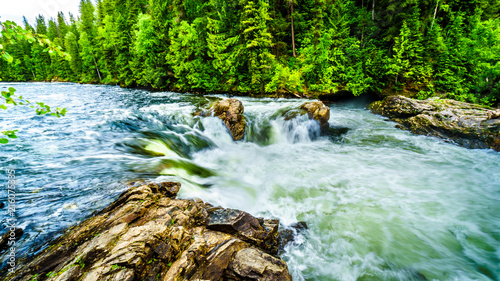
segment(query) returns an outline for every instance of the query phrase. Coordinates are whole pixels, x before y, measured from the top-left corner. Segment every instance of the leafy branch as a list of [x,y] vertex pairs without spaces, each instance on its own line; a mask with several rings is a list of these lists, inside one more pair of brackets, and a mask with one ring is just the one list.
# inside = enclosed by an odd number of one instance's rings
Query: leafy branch
[[[6,38],[7,43],[16,41],[17,40],[25,40],[31,43],[37,43],[43,46],[47,46],[44,52],[55,53],[69,61],[71,57],[67,54],[63,52],[61,47],[54,44],[44,35],[33,34],[30,30],[25,30],[12,21],[0,22],[0,25],[2,29],[1,33],[2,37]],[[13,87],[9,87],[8,91],[1,91],[0,100],[0,110],[6,110],[10,107],[6,105],[19,106],[17,105],[26,106],[35,109],[36,115],[44,115],[48,114],[59,118],[65,115],[67,111],[66,108],[57,107],[55,111],[48,105],[41,102],[35,102],[33,103],[21,96],[18,96],[14,93],[17,91]],[[16,139],[18,130],[6,130],[4,131],[0,131],[0,136],[2,135],[6,137],[0,137],[0,144],[5,144],[9,142],[9,139]],[[9,63],[12,63],[14,59],[4,48],[5,47],[0,43],[0,56]]]
[[[2,29],[1,33],[3,37],[7,39],[7,44],[11,42],[16,44],[16,41],[20,41],[27,40],[30,44],[37,43],[41,46],[45,46],[44,52],[51,54],[55,53],[66,60],[70,60],[71,56],[63,51],[61,46],[59,46],[56,44],[52,43],[48,37],[42,34],[34,34],[31,30],[26,30],[19,26],[15,22],[9,21],[4,22],[0,21],[0,26]],[[4,46],[0,43],[0,53],[3,59],[9,63],[12,63],[14,59],[9,53],[5,51]]]

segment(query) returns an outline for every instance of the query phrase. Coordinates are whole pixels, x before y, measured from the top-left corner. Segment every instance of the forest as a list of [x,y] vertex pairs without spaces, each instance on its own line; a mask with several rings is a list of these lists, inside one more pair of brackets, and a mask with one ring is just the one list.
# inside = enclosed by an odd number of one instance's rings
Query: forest
[[[419,98],[437,96],[494,106],[500,104],[500,0],[300,0],[242,0],[234,1],[212,0],[100,0],[96,1],[80,0],[80,15],[58,13],[57,18],[46,19],[40,15],[33,25],[25,20],[22,30],[33,35],[39,40],[19,39],[2,32],[0,51],[4,58],[0,63],[0,80],[5,81],[66,81],[86,83],[118,84],[123,87],[139,87],[180,92],[309,97],[346,92],[356,95],[372,93],[382,96],[398,94]],[[4,29],[15,24],[5,20],[2,24]],[[57,46],[54,51],[46,47],[45,43]]]

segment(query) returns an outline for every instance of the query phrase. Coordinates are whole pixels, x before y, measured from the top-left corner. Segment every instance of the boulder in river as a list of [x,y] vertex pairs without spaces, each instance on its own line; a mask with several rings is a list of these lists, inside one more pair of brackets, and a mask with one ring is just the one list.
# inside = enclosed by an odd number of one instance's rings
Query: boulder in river
[[243,114],[244,110],[243,104],[239,100],[231,98],[219,101],[214,105],[212,109],[215,116],[221,119],[229,130],[234,140],[242,140],[245,134],[246,124]]
[[69,230],[34,258],[18,267],[17,271],[6,276],[5,280],[44,280],[59,281],[80,280],[84,281],[185,280],[291,280],[286,263],[275,256],[277,249],[278,220],[258,219],[245,212],[212,206],[199,200],[186,200],[174,199],[180,187],[178,183],[167,182],[145,184],[134,186],[124,193],[114,202],[94,216]]
[[330,118],[330,109],[329,107],[324,105],[323,102],[319,101],[316,101],[312,102],[308,102],[304,104],[299,108],[304,111],[308,114],[309,118],[309,119],[313,119],[318,121],[320,125],[322,132],[324,132],[328,131],[329,127],[329,123],[328,122]]
[[390,96],[381,101],[374,102],[370,106],[370,110],[374,113],[388,117],[412,132],[418,134],[435,136],[447,140],[451,140],[460,145],[469,148],[491,148],[500,152],[500,109],[492,109],[478,105],[446,99],[439,99],[433,98],[425,100],[417,100],[401,96]]

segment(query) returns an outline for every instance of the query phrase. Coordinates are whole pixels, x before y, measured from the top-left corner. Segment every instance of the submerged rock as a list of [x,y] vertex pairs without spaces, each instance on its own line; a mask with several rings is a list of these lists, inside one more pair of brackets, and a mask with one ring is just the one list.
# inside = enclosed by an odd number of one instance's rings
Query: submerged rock
[[221,119],[229,130],[234,140],[242,140],[245,134],[246,124],[243,114],[244,110],[243,104],[239,100],[235,99],[226,99],[216,103],[212,108],[214,115],[215,116]]
[[500,152],[500,109],[491,109],[478,105],[446,99],[437,99],[417,100],[401,96],[390,96],[381,101],[370,104],[370,110],[374,113],[388,117],[392,120],[401,124],[405,128],[416,134],[429,135],[451,140],[462,146],[469,148],[491,148]]
[[313,102],[308,102],[302,105],[297,109],[290,109],[282,111],[278,111],[275,115],[278,114],[285,118],[285,120],[290,120],[296,118],[297,116],[301,116],[307,114],[309,119],[318,121],[320,126],[322,134],[328,134],[329,128],[330,108],[326,106],[320,101],[315,101]]
[[307,223],[303,221],[299,221],[279,230],[278,235],[278,253],[282,253],[284,250],[285,246],[286,246],[291,243],[295,242],[295,239],[298,234],[302,233],[308,229]]
[[124,193],[114,202],[99,213],[67,231],[63,236],[53,241],[51,246],[23,265],[15,272],[6,276],[5,280],[76,280],[93,281],[118,280],[122,281],[131,280],[291,280],[286,263],[275,256],[277,248],[267,245],[277,245],[278,220],[258,219],[242,211],[214,207],[199,200],[186,200],[174,199],[180,187],[178,183],[165,182],[145,184],[133,187]]
[[324,105],[323,102],[319,101],[315,101],[314,102],[310,102],[303,104],[300,108],[300,109],[305,111],[309,115],[309,119],[313,119],[318,121],[320,123],[320,127],[322,131],[323,132],[327,132],[329,128],[329,124],[328,122],[330,118],[330,108]]

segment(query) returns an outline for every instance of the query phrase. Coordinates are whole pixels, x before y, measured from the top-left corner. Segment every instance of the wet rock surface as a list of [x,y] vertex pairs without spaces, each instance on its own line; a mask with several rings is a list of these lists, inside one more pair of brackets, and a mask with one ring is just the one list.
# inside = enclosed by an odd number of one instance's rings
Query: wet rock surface
[[327,132],[329,128],[329,124],[328,121],[330,118],[330,108],[324,105],[323,102],[319,101],[313,101],[315,102],[310,102],[303,104],[300,108],[300,109],[305,111],[308,115],[310,119],[313,119],[318,121],[320,125],[322,132]]
[[453,141],[462,146],[469,148],[491,148],[500,152],[500,109],[491,109],[478,105],[446,99],[437,99],[417,100],[401,96],[390,96],[381,101],[375,102],[370,105],[370,109],[373,113],[382,115],[388,117],[392,120],[401,124],[400,128],[409,130],[414,133],[418,134],[434,136],[444,139]]
[[278,221],[256,218],[245,212],[212,206],[199,200],[186,200],[174,199],[180,187],[178,183],[166,182],[144,184],[134,186],[124,193],[114,202],[97,214],[69,230],[33,259],[20,266],[16,272],[6,276],[4,280],[56,280],[60,281],[77,280],[93,281],[118,280],[122,281],[131,280],[291,280],[286,263],[275,256],[277,252]]
[[[23,229],[19,228],[15,228],[11,229],[12,228],[7,228],[7,230],[0,238],[0,253],[18,240],[20,239],[20,238],[24,233]],[[9,245],[9,241],[11,241],[10,243]]]
[[243,104],[239,100],[235,99],[226,99],[218,102],[212,107],[213,115],[221,119],[229,130],[234,140],[242,140],[245,134],[246,124],[243,114],[244,110]]
[[283,111],[279,114],[287,120],[290,120],[302,115],[308,115],[309,119],[318,121],[321,129],[322,134],[329,134],[329,129],[330,107],[326,106],[320,101],[315,101],[313,102],[308,102],[300,106],[300,108]]
[[296,238],[297,234],[305,232],[308,228],[307,223],[303,221],[299,221],[279,230],[278,237],[278,253],[282,253],[284,250],[285,246],[286,246],[291,243],[294,243]]

